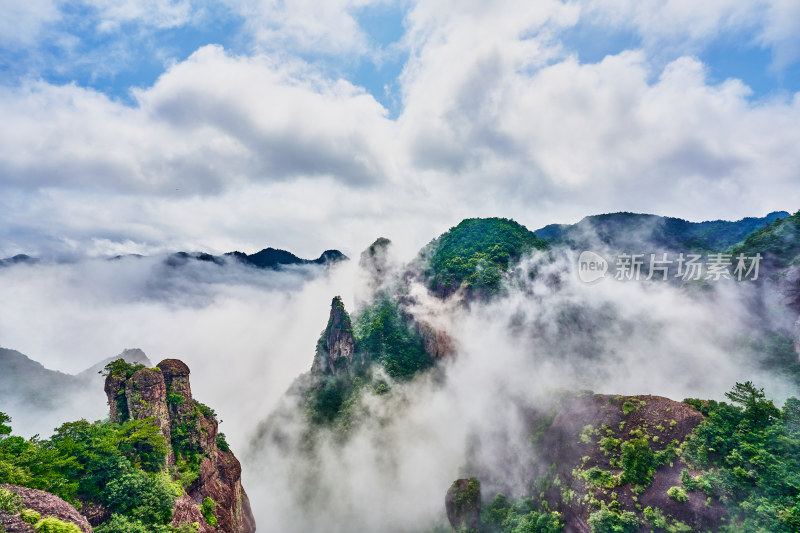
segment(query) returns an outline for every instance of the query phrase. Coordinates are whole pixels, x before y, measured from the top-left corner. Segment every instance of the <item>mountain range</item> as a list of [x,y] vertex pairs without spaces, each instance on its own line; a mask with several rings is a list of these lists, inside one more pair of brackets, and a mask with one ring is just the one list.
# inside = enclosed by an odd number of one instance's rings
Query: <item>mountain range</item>
[[[297,377],[276,408],[256,425],[246,458],[264,471],[252,473],[276,499],[264,504],[280,531],[373,531],[392,529],[359,521],[358,514],[381,513],[371,499],[399,485],[427,491],[426,478],[409,481],[403,468],[419,469],[423,476],[437,476],[438,464],[463,453],[439,499],[442,521],[429,526],[412,522],[413,506],[404,508],[409,520],[397,531],[497,533],[740,531],[800,532],[800,399],[800,289],[800,211],[727,221],[690,222],[676,218],[625,212],[591,216],[571,225],[550,225],[535,231],[506,218],[468,218],[429,242],[409,264],[389,264],[391,241],[380,237],[362,254],[359,265],[372,292],[349,313],[342,298],[335,295],[307,372]],[[48,370],[16,351],[0,348],[0,407],[14,417],[14,403],[23,402],[43,415],[73,403],[82,389],[99,385],[99,370],[111,367],[105,385],[112,424],[150,420],[173,445],[160,468],[185,487],[181,518],[196,519],[202,532],[220,532],[212,509],[215,498],[226,501],[224,519],[232,531],[250,531],[253,517],[235,502],[241,486],[236,470],[216,464],[216,473],[197,455],[229,461],[224,436],[219,440],[212,409],[189,401],[188,370],[180,361],[165,360],[154,370],[141,350],[127,350],[74,376]],[[602,289],[575,281],[573,256],[584,249],[646,253],[660,251],[763,256],[764,270],[756,283],[709,282],[707,277],[680,284],[606,282]],[[748,379],[729,384],[725,399],[668,398],[651,394],[598,394],[581,388],[581,383],[637,385],[661,372],[689,383],[705,383],[730,368],[784,387],[783,406]],[[327,265],[347,258],[332,250],[313,260],[303,260],[286,251],[269,248],[250,256],[236,251],[222,256],[179,252],[164,259],[170,268],[193,261],[221,264],[234,260],[256,268],[279,269],[289,265]],[[426,458],[440,448],[420,448],[434,434],[452,444],[445,455]],[[445,428],[459,428],[460,417],[468,417],[463,442],[456,442]],[[206,502],[223,477],[227,488]]]

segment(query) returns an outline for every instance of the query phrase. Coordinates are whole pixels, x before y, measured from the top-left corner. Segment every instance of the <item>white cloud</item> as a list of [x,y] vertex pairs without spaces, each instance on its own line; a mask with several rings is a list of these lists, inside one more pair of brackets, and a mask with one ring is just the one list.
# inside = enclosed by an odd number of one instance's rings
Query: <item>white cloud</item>
[[3,15],[0,19],[0,45],[13,48],[32,45],[36,42],[43,28],[48,24],[58,20],[61,17],[58,0],[33,0],[21,2],[17,0],[0,0],[0,11]]
[[759,37],[762,43],[772,46],[774,51],[773,67],[779,71],[797,62],[800,58],[800,3],[790,0],[773,0],[766,11],[764,25]]
[[352,54],[359,55],[369,52],[369,43],[366,35],[360,27],[356,19],[357,11],[367,6],[384,3],[380,0],[334,0],[323,2],[304,0],[288,2],[280,0],[228,0],[227,2],[233,11],[240,13],[246,20],[246,28],[258,46],[270,49],[286,49],[297,52],[338,55]]
[[581,2],[586,20],[602,27],[632,29],[641,37],[644,44],[653,54],[663,53],[665,49],[674,53],[696,53],[706,44],[723,35],[734,36],[745,44],[768,47],[772,50],[775,68],[780,70],[799,60],[798,37],[800,33],[800,6],[792,0],[711,0],[700,2],[689,0],[586,0]]
[[214,192],[241,181],[274,181],[300,176],[331,176],[357,185],[379,179],[388,160],[379,153],[379,144],[387,137],[383,108],[370,96],[347,82],[320,78],[289,65],[279,65],[266,58],[239,58],[227,56],[220,48],[211,46],[203,48],[164,74],[152,88],[135,93],[140,107],[130,108],[93,91],[72,85],[54,86],[39,81],[0,91],[0,113],[4,124],[13,125],[0,133],[0,180],[6,186],[30,188],[52,186],[162,193],[182,189],[185,194]]
[[188,0],[86,0],[87,5],[97,9],[101,20],[98,26],[98,30],[105,32],[116,30],[122,24],[129,22],[134,22],[147,26],[160,29],[172,28],[183,25],[191,20],[193,9],[192,2]]
[[[656,22],[636,19],[634,4],[580,4],[549,1],[536,3],[464,4],[416,3],[407,14],[404,42],[411,55],[401,78],[404,107],[395,121],[370,94],[350,82],[330,76],[326,67],[286,56],[290,48],[272,54],[234,55],[217,46],[205,46],[164,73],[153,86],[134,91],[135,106],[127,106],[90,89],[32,81],[0,89],[0,180],[4,253],[85,246],[100,254],[101,249],[188,247],[221,251],[277,245],[310,256],[332,246],[356,254],[380,234],[395,239],[405,256],[465,216],[513,216],[532,228],[603,211],[634,210],[698,219],[743,217],[778,209],[794,210],[800,201],[797,185],[800,98],[752,100],[748,88],[736,79],[713,85],[699,60],[684,55],[661,66],[647,49],[621,52],[595,64],[582,64],[563,50],[557,37],[588,12],[612,25],[623,19],[644,29]],[[727,30],[744,15],[729,3],[714,2],[704,8],[693,36]],[[694,13],[688,3],[659,3],[666,21],[660,31],[681,27]],[[352,17],[362,4],[336,4],[337,16]],[[292,10],[301,7],[247,4],[245,8]]]

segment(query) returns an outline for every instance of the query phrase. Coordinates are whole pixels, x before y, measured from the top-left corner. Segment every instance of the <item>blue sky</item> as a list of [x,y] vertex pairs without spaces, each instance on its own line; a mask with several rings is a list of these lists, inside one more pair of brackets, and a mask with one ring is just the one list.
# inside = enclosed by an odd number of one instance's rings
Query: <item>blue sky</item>
[[[139,0],[43,0],[9,6],[0,26],[0,117],[6,125],[0,143],[0,253],[113,253],[191,247],[216,250],[257,249],[266,241],[315,256],[323,248],[367,245],[377,232],[406,238],[409,250],[465,216],[503,215],[537,228],[551,222],[573,222],[585,215],[618,210],[644,211],[698,220],[762,215],[773,210],[797,210],[800,161],[794,154],[800,135],[800,7],[788,0],[721,1],[697,4],[668,0],[504,1],[490,4],[418,0],[397,1]],[[229,220],[232,203],[243,215]]]
[[[130,88],[150,87],[171,63],[183,61],[199,48],[209,44],[219,44],[235,55],[253,53],[257,48],[247,34],[246,17],[223,5],[205,3],[191,19],[165,28],[153,27],[136,20],[123,22],[111,31],[100,29],[104,21],[102,13],[88,4],[64,4],[60,6],[57,20],[45,25],[37,41],[25,45],[13,44],[0,48],[0,66],[5,84],[12,85],[25,79],[40,78],[54,84],[72,83],[98,91],[132,105]],[[349,55],[329,54],[324,49],[302,50],[267,48],[271,53],[292,53],[364,88],[396,117],[401,109],[398,78],[408,57],[408,50],[404,43],[404,20],[411,6],[408,2],[387,3],[355,7],[350,10],[371,48],[370,52]],[[721,82],[729,78],[741,79],[752,91],[751,99],[760,99],[797,92],[800,88],[800,57],[787,64],[775,65],[775,50],[760,41],[750,27],[708,37],[686,48],[670,42],[663,50],[654,51],[654,60],[664,63],[686,53],[696,56],[706,65],[711,81]],[[593,63],[626,50],[646,48],[643,38],[634,28],[604,25],[588,17],[565,29],[557,37],[566,52],[574,54],[584,63]]]

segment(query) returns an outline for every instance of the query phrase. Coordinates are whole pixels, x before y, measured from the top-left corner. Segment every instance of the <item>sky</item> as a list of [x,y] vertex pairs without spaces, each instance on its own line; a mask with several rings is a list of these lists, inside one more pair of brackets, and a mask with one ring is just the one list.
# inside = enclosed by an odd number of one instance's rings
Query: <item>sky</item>
[[55,258],[185,250],[254,252],[271,245],[310,258],[334,247],[354,257],[380,235],[392,239],[406,257],[465,217],[505,216],[534,229],[553,222],[572,223],[587,215],[624,210],[682,217],[691,220],[732,219],[800,209],[800,4],[793,0],[554,0],[485,2],[332,0],[328,1],[206,0],[0,0],[0,258],[22,253]]

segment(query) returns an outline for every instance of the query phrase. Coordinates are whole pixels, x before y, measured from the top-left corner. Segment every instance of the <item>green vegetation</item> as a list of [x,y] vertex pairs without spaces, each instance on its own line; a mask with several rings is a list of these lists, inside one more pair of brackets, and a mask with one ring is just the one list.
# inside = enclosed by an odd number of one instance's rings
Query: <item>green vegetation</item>
[[32,525],[36,524],[41,518],[41,514],[35,510],[29,509],[23,509],[20,513],[20,517],[26,522]]
[[662,510],[657,507],[653,508],[648,506],[643,511],[644,517],[650,524],[654,531],[663,531],[667,533],[680,533],[693,531],[693,528],[685,523],[678,520],[672,519],[664,514]]
[[365,377],[344,375],[340,377],[330,376],[321,376],[316,386],[310,388],[305,394],[306,410],[311,423],[319,425],[328,425],[335,424],[337,428],[345,432],[356,422],[356,409],[360,400],[363,388],[366,383]]
[[621,407],[622,410],[625,415],[627,415],[634,411],[636,407],[630,400],[626,400]]
[[186,399],[179,394],[175,393],[170,390],[168,390],[166,399],[166,403],[170,405],[177,405],[185,403]]
[[139,370],[146,368],[145,364],[135,363],[129,363],[123,359],[120,358],[106,365],[100,372],[103,376],[107,376],[111,374],[129,379],[133,374]]
[[428,248],[432,253],[429,259],[429,270],[427,274],[431,288],[449,293],[464,284],[470,289],[491,294],[496,292],[500,289],[503,272],[507,271],[510,265],[532,250],[546,248],[547,244],[523,226],[512,220],[501,218],[488,218],[484,219],[466,219],[432,242]]
[[430,367],[433,363],[431,356],[425,350],[422,337],[413,327],[409,319],[402,314],[397,303],[389,298],[380,298],[375,303],[363,310],[357,319],[355,331],[356,350],[365,361],[375,361],[382,365],[388,374],[395,379],[409,378],[418,372]]
[[6,414],[0,411],[0,440],[11,433],[11,426],[6,424],[11,422],[11,418]]
[[598,487],[610,489],[619,486],[620,479],[611,472],[595,466],[582,473],[584,479]]
[[735,258],[740,252],[749,258],[760,252],[764,258],[766,264],[779,268],[788,267],[800,254],[800,210],[792,216],[778,219],[766,226],[751,233],[738,245],[730,249]]
[[502,494],[497,494],[489,505],[482,506],[480,518],[480,533],[559,533],[563,531],[564,526],[560,512],[550,511],[528,498],[519,501],[515,503],[509,502],[506,496]]
[[629,248],[632,234],[639,240],[643,236],[657,248],[702,252],[717,252],[728,249],[740,242],[750,234],[774,222],[777,217],[786,217],[788,213],[772,213],[762,218],[747,218],[737,221],[708,221],[696,223],[677,218],[625,212],[588,216],[576,225],[563,225],[553,224],[536,231],[537,236],[578,249],[585,249],[592,244],[586,236],[587,232],[594,234],[610,247],[622,250]]
[[[169,447],[152,419],[127,421],[121,424],[103,423],[90,423],[85,420],[63,424],[47,441],[36,437],[26,440],[17,436],[6,436],[0,440],[0,482],[43,490],[54,494],[79,507],[81,501],[98,503],[106,507],[114,514],[111,520],[95,529],[99,533],[167,533],[173,531],[169,524],[174,503],[183,490],[163,469]],[[72,532],[74,526],[47,516],[33,525],[38,532]],[[21,499],[8,491],[1,491],[0,505],[11,512],[20,512]]]
[[230,450],[229,444],[227,443],[225,434],[220,432],[216,437],[216,442],[218,449],[223,450],[221,451],[229,452]]
[[617,508],[612,510],[604,504],[600,510],[594,512],[589,516],[588,523],[592,533],[634,533],[638,531],[641,523],[635,513],[628,511],[622,511]]
[[688,501],[688,496],[686,492],[682,487],[674,486],[667,490],[668,497],[680,503],[684,503]]
[[203,502],[199,507],[200,511],[204,518],[207,524],[213,527],[217,527],[217,519],[214,512],[218,504],[210,497],[206,497]]
[[455,505],[457,514],[462,509],[470,504],[480,497],[480,481],[476,478],[473,477],[468,480],[466,488],[462,490],[457,489],[457,482],[453,483],[452,487],[457,490],[456,496],[455,501]]
[[39,533],[82,533],[79,527],[72,523],[64,522],[54,517],[48,517],[41,520],[34,525],[34,529]]
[[15,492],[4,489],[0,489],[0,513],[15,514],[23,508],[23,504],[21,496]]
[[116,406],[120,421],[124,422],[129,420],[130,416],[125,391],[125,382],[133,376],[133,374],[139,370],[146,368],[145,365],[137,363],[133,364],[129,363],[123,359],[118,359],[106,365],[100,372],[103,376],[111,375],[117,378],[116,382],[119,383],[120,388],[116,394]]
[[707,496],[717,498],[728,508],[729,522],[722,530],[729,532],[745,532],[768,531],[776,533],[800,530],[800,400],[789,398],[781,411],[766,397],[762,388],[758,389],[750,382],[738,384],[725,396],[735,404],[691,399],[685,401],[708,416],[684,445],[684,457],[693,467],[705,470],[696,479],[684,472],[682,479],[686,491],[702,490]]
[[[433,359],[425,350],[423,340],[412,324],[410,318],[402,313],[396,301],[384,295],[360,313],[353,327],[347,314],[342,306],[340,315],[346,318],[341,326],[354,335],[355,351],[352,364],[337,376],[321,373],[316,376],[314,385],[305,391],[306,410],[312,423],[322,425],[336,423],[340,429],[345,430],[355,423],[357,407],[365,386],[378,395],[386,394],[391,388],[382,377],[374,375],[371,364],[380,365],[388,375],[397,380],[409,379],[433,365]],[[332,326],[330,322],[317,341],[315,367],[323,366],[320,362],[327,354],[326,340]]]

